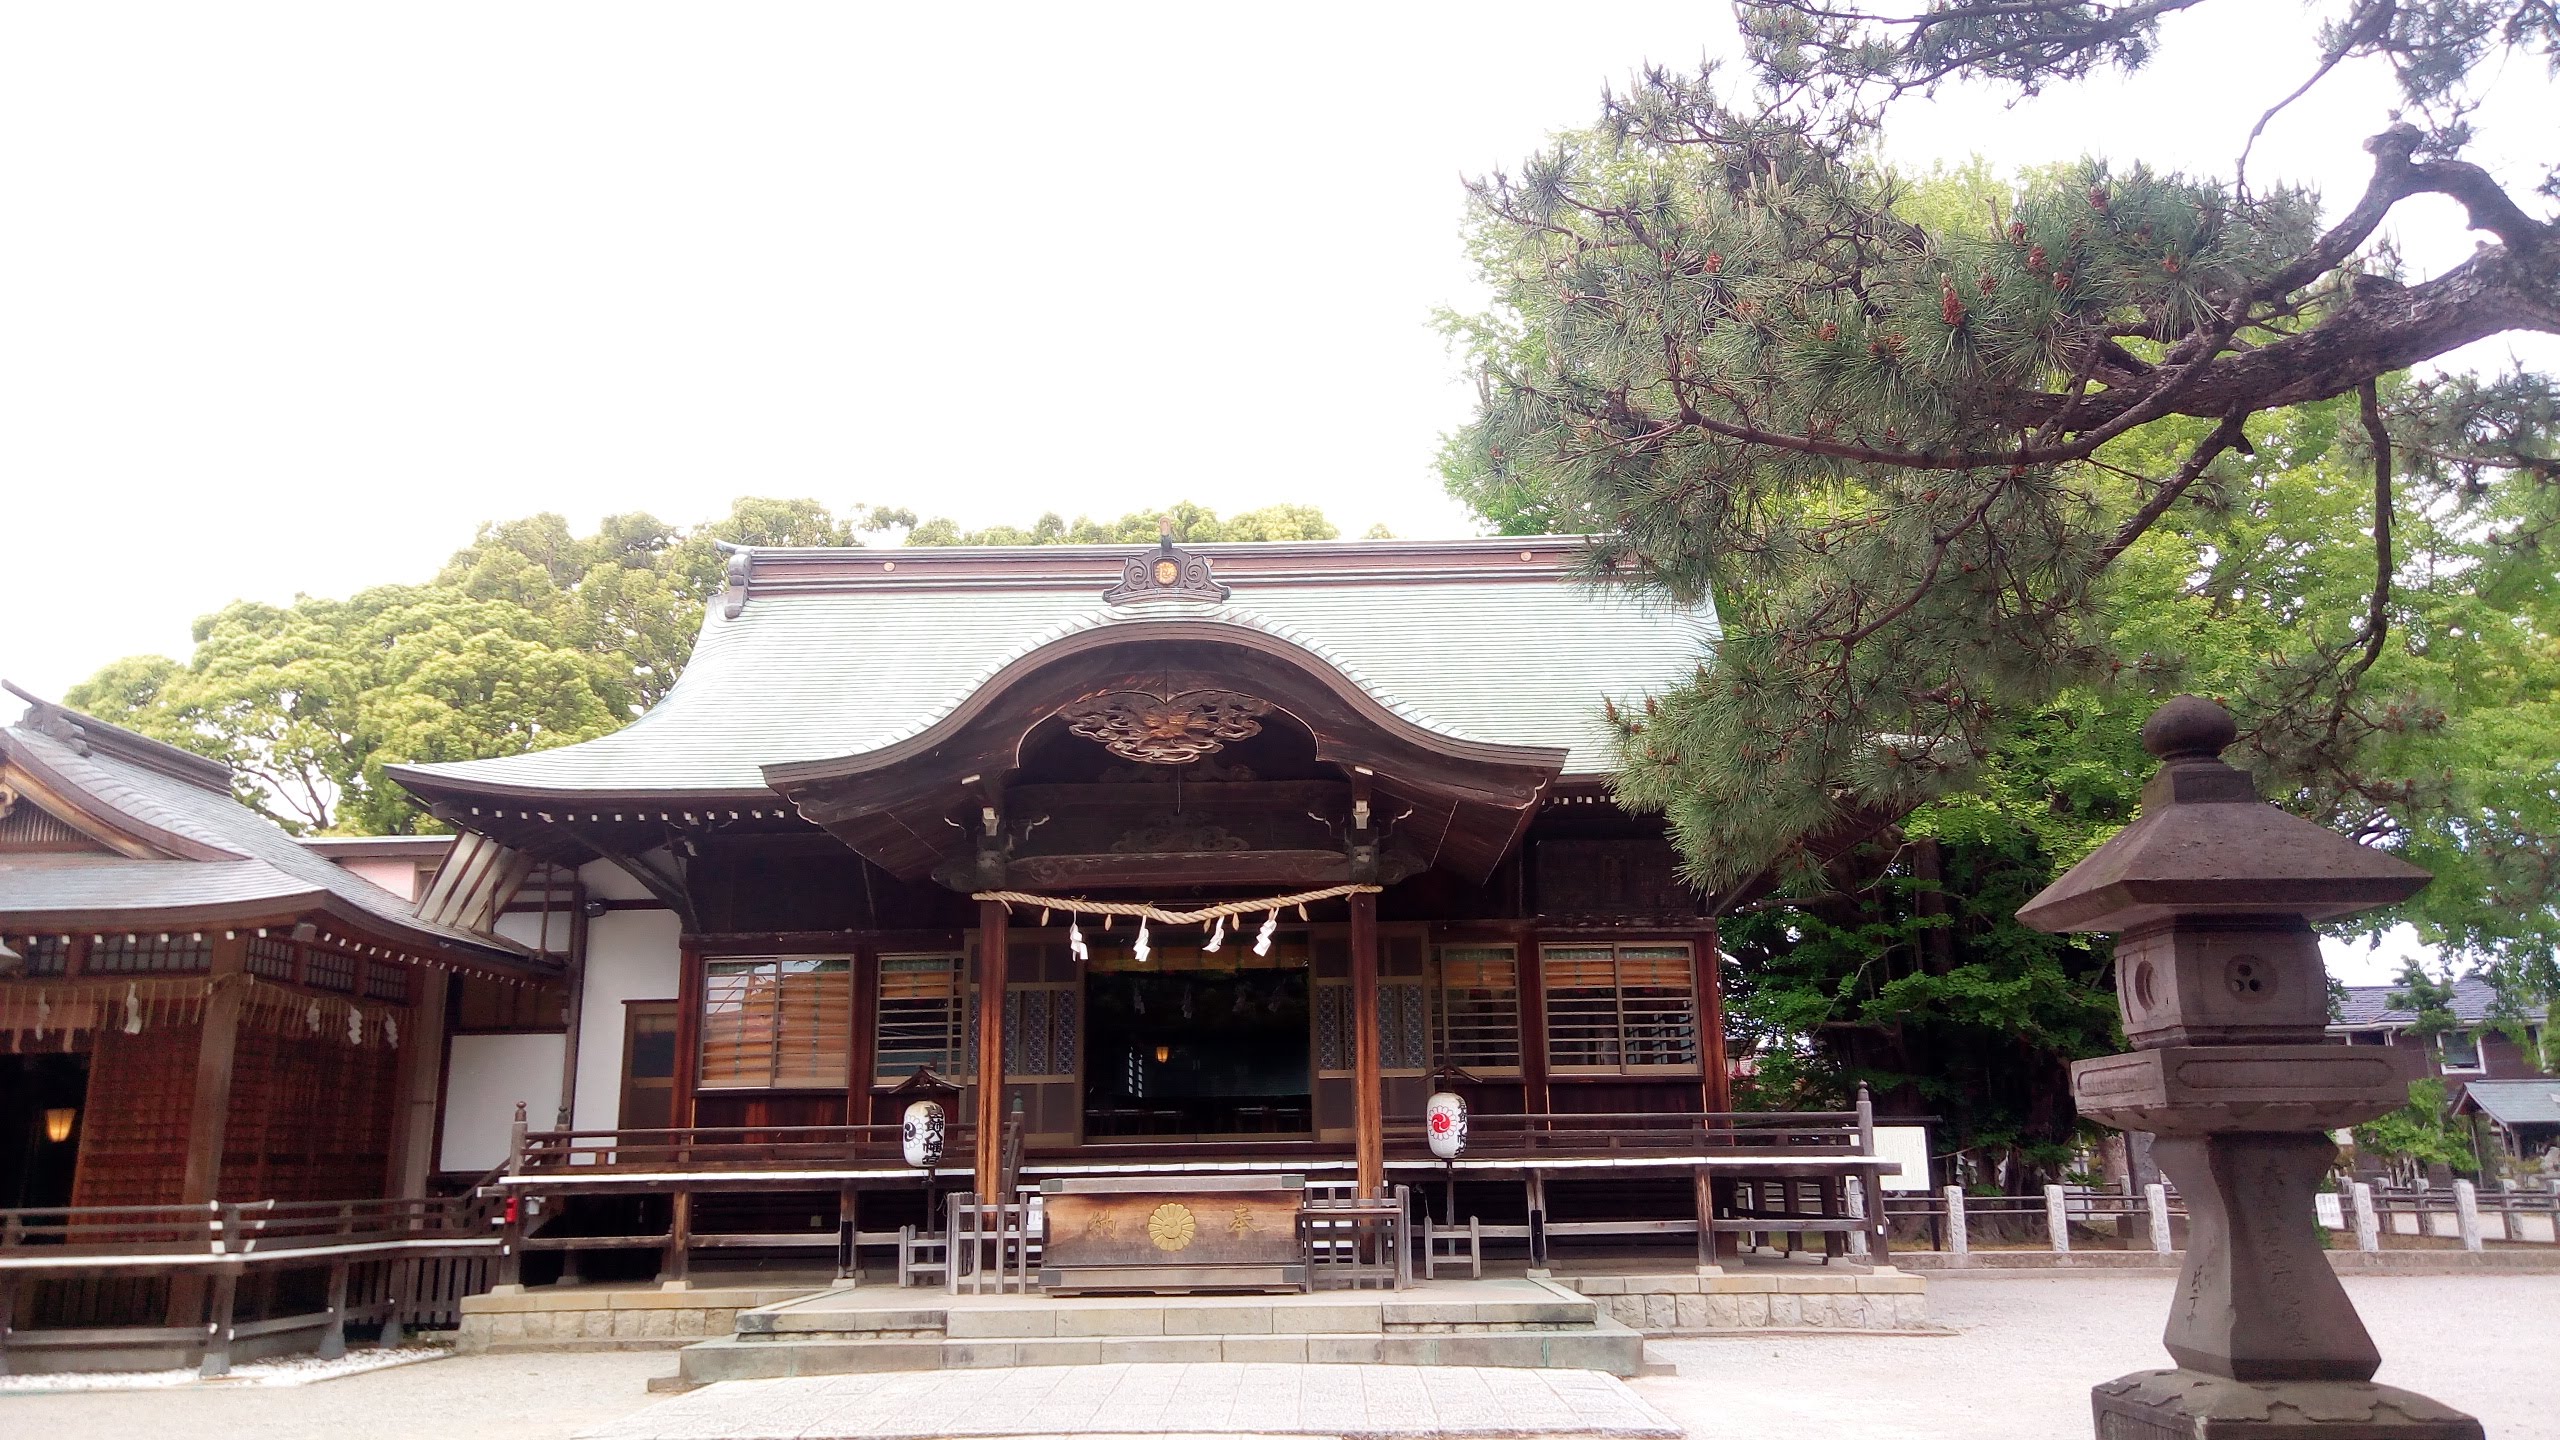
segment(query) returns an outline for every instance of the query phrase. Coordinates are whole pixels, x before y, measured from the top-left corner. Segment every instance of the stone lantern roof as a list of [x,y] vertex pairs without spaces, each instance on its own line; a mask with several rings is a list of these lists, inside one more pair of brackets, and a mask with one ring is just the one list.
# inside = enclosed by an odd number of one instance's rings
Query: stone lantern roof
[[2039,930],[2121,932],[2184,914],[2298,915],[2308,921],[2333,918],[2404,900],[2429,883],[2427,871],[2261,802],[2248,775],[2217,758],[2238,732],[2224,708],[2200,697],[2179,696],[2156,711],[2141,732],[2145,749],[2164,763],[2143,790],[2139,818],[2018,910],[2018,918]]

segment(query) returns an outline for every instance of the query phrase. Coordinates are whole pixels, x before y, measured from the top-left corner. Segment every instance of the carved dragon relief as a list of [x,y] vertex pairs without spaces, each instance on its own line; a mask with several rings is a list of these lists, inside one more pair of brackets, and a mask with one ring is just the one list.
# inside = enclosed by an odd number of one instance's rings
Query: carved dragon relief
[[1143,764],[1181,766],[1262,732],[1261,719],[1273,709],[1268,701],[1226,690],[1199,690],[1166,697],[1139,691],[1114,691],[1073,702],[1057,712],[1073,735],[1095,742],[1119,758]]

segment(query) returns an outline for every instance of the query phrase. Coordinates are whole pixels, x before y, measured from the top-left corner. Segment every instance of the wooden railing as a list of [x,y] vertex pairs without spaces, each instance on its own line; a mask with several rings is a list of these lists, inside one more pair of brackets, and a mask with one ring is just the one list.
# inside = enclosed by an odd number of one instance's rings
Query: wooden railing
[[[11,1350],[171,1348],[188,1352],[207,1376],[224,1373],[240,1340],[299,1331],[317,1332],[316,1347],[324,1357],[343,1353],[349,1323],[381,1323],[384,1344],[398,1344],[406,1328],[455,1322],[461,1297],[487,1288],[508,1245],[483,1199],[469,1196],[453,1199],[386,1199],[302,1202],[276,1201],[169,1206],[49,1207],[0,1211],[0,1372],[8,1369]],[[18,1325],[19,1303],[37,1285],[67,1280],[90,1287],[107,1275],[162,1280],[165,1284],[129,1288],[116,1312],[85,1313],[75,1325],[28,1329]],[[242,1322],[237,1315],[240,1279],[253,1270],[325,1270],[327,1297],[319,1310]]]
[[[529,1131],[523,1137],[520,1158],[510,1169],[518,1176],[576,1175],[603,1172],[733,1171],[742,1172],[838,1169],[849,1165],[903,1164],[900,1125],[875,1125],[694,1127],[651,1129]],[[974,1146],[974,1127],[954,1124],[947,1133],[947,1166],[964,1169]]]
[[1694,1114],[1631,1113],[1529,1114],[1477,1114],[1472,1117],[1466,1155],[1471,1158],[1606,1156],[1646,1153],[1763,1155],[1813,1152],[1849,1155],[1869,1153],[1867,1122],[1858,1111],[1836,1112],[1750,1112]]

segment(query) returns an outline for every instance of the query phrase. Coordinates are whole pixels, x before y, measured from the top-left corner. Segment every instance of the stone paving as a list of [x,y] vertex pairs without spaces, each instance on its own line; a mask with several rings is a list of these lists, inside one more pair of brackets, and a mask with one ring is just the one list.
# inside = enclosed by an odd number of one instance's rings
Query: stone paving
[[1057,1435],[1316,1435],[1352,1440],[1472,1440],[1476,1437],[1585,1436],[1614,1440],[1678,1440],[1680,1428],[1615,1378],[1594,1371],[1342,1365],[1136,1363],[838,1376],[716,1384],[583,1433],[582,1440],[928,1440],[938,1437]]

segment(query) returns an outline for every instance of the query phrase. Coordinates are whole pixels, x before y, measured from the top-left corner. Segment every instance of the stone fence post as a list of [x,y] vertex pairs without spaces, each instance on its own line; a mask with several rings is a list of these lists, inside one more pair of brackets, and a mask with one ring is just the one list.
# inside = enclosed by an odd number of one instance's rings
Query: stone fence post
[[2480,1252],[2484,1247],[2479,1217],[2476,1186],[2471,1181],[2458,1179],[2453,1184],[2458,1232],[2463,1249],[2470,1252]]
[[2156,1254],[2171,1255],[2175,1249],[2165,1184],[2155,1182],[2145,1187],[2152,1245]]
[[2358,1251],[2376,1252],[2380,1250],[2380,1218],[2376,1211],[2373,1189],[2368,1182],[2352,1182],[2350,1192],[2351,1216]]
[[1947,1241],[1950,1253],[1960,1255],[1969,1254],[1969,1243],[1964,1192],[1959,1185],[1947,1185],[1942,1191],[1946,1215]]
[[2044,1187],[2045,1206],[2051,1249],[2058,1254],[2068,1254],[2071,1250],[2067,1193],[2063,1185],[2049,1184]]

